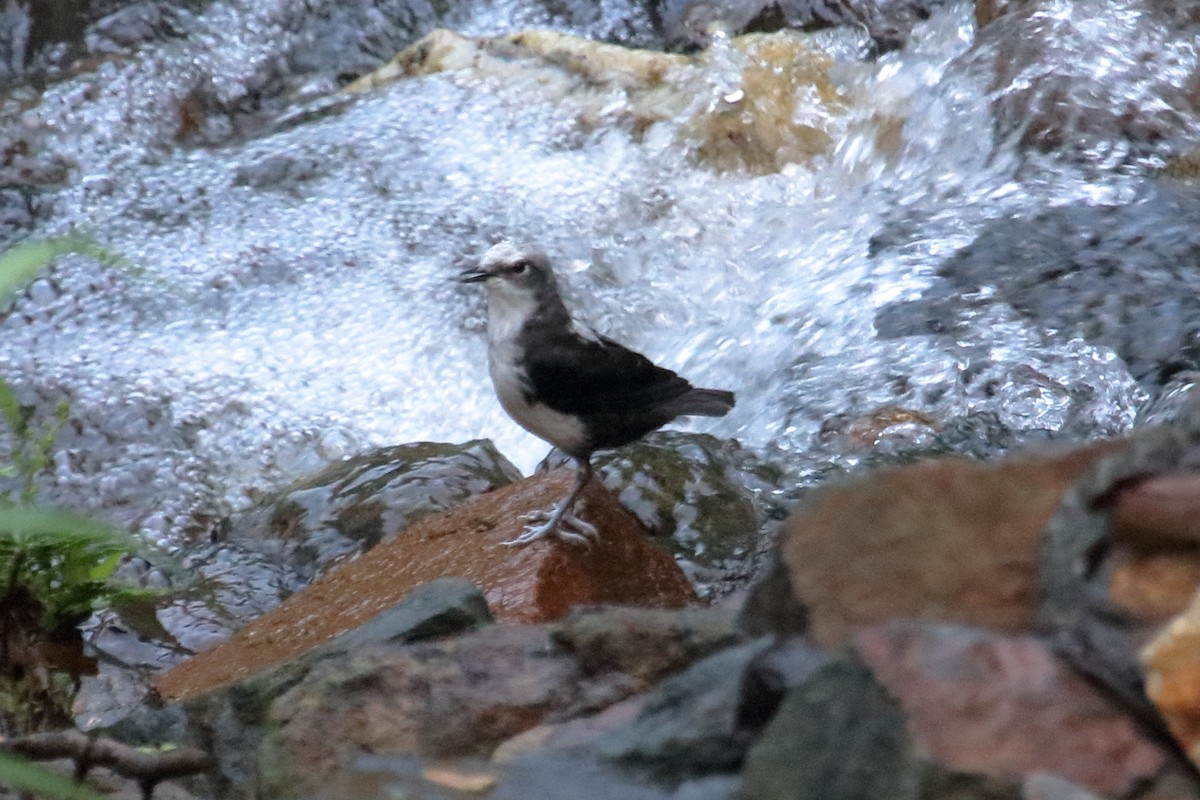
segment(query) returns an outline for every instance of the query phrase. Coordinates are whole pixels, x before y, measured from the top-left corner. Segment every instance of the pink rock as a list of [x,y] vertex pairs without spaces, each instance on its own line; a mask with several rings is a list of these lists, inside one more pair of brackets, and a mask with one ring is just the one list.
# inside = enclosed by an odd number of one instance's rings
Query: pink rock
[[1032,636],[1008,636],[960,626],[896,621],[860,633],[854,646],[882,685],[895,697],[908,717],[910,731],[934,761],[948,769],[1015,781],[1036,772],[1052,772],[1103,796],[1122,796],[1160,771],[1166,760],[1157,746],[1143,736],[1132,718],[1052,653],[1046,645]]

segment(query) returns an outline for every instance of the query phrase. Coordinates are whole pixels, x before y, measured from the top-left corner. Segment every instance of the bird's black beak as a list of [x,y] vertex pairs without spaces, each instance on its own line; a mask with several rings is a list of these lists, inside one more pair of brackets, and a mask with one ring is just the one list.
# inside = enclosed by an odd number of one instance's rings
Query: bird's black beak
[[491,275],[478,267],[474,267],[461,272],[458,277],[458,281],[462,283],[473,283],[486,281]]

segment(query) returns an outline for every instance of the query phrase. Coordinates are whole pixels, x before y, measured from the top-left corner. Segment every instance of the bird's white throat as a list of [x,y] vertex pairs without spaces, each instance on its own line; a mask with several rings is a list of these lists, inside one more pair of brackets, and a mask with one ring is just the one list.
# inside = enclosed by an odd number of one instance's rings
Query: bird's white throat
[[536,299],[531,293],[518,290],[511,286],[493,281],[488,286],[488,313],[489,319],[487,331],[489,344],[494,345],[514,342],[527,321],[534,315],[537,309]]

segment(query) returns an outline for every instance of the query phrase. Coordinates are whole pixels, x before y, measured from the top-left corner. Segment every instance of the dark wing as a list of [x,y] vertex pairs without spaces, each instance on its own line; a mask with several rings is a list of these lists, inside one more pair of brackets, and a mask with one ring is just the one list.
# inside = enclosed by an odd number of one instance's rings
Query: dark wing
[[693,388],[687,381],[670,370],[656,366],[646,357],[602,336],[592,340],[568,330],[553,332],[533,329],[527,331],[529,338],[524,349],[526,371],[535,397],[554,410],[573,415],[624,414],[651,409],[685,394]]

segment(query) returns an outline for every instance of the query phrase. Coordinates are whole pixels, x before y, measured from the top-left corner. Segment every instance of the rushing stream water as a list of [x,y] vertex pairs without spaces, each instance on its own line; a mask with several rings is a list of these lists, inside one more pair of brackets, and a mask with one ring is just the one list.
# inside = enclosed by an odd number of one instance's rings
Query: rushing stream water
[[[466,3],[443,15],[417,1],[387,17],[352,5],[273,3],[215,3],[176,17],[171,36],[53,83],[39,96],[22,87],[0,102],[0,130],[36,141],[31,170],[64,175],[37,188],[35,212],[2,233],[12,241],[82,229],[147,272],[108,271],[80,257],[63,259],[0,322],[0,370],[30,403],[69,397],[77,425],[66,428],[48,496],[67,505],[97,510],[160,541],[175,542],[196,514],[208,517],[245,504],[251,494],[376,444],[489,437],[526,472],[547,449],[503,416],[486,377],[482,298],[451,277],[492,242],[506,236],[539,242],[554,258],[572,305],[594,326],[704,385],[735,389],[739,403],[727,418],[695,426],[737,440],[796,469],[822,452],[821,426],[893,405],[944,426],[985,414],[1009,434],[1082,438],[1122,432],[1166,378],[1137,374],[1108,328],[1129,309],[1096,306],[1083,322],[1064,312],[1083,289],[1047,309],[1037,280],[1017,299],[979,266],[938,272],[987,230],[1018,254],[1026,234],[996,224],[1058,210],[1161,202],[1151,173],[1194,140],[1196,118],[1161,87],[1184,84],[1196,70],[1195,36],[1149,17],[1139,4],[1050,4],[1022,35],[1042,31],[1024,50],[1003,37],[977,43],[972,8],[950,3],[918,23],[906,48],[862,61],[864,34],[851,29],[816,33],[811,40],[833,58],[831,76],[846,110],[830,116],[817,98],[802,98],[795,117],[816,120],[835,142],[826,155],[764,175],[707,168],[672,137],[677,121],[660,122],[638,137],[618,125],[584,131],[562,104],[534,99],[529,86],[502,87],[441,74],[403,80],[308,117],[295,110],[336,90],[336,73],[369,68],[436,26],[489,35],[533,25],[640,45],[657,41],[639,3],[557,3],[553,14],[530,2]],[[1048,76],[1076,77],[1085,88],[1062,98],[1064,140],[1045,147],[1029,124],[999,126],[994,106]],[[1171,110],[1168,130],[1138,139],[1121,128],[1089,127],[1092,115],[1119,102],[1149,116]],[[1145,314],[1196,289],[1197,279],[1185,271],[1146,289]],[[276,98],[253,113],[188,117],[189,102],[233,108],[256,92]],[[708,82],[713,98],[737,91],[733,51],[713,60]],[[1155,211],[1140,234],[1151,236],[1187,216]],[[228,131],[229,122],[287,114],[290,123]],[[999,247],[997,276],[1019,276],[1024,256],[1010,261]],[[950,304],[952,326],[924,324],[936,303]],[[1032,119],[1053,88],[1017,107]],[[292,80],[287,92],[266,90],[282,73]],[[905,122],[889,141],[879,131],[896,118]],[[346,29],[371,29],[351,44]]]

